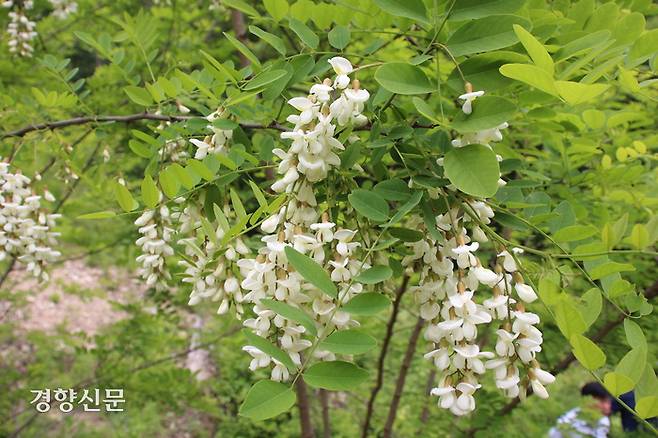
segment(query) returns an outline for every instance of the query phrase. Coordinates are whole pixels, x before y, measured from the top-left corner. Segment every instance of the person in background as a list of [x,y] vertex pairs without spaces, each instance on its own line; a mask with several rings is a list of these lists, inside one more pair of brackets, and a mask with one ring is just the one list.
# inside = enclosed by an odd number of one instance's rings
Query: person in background
[[613,410],[612,398],[605,388],[599,382],[591,382],[584,385],[581,389],[581,394],[583,398],[581,405],[570,410],[561,416],[557,421],[557,425],[549,430],[549,438],[578,438],[583,437],[606,438],[610,430],[610,421],[609,417]]

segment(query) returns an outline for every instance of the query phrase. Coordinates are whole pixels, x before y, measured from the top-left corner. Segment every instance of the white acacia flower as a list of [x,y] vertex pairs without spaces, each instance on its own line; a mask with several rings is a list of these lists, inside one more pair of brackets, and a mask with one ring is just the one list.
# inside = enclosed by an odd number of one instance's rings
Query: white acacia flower
[[514,287],[517,294],[524,302],[530,303],[536,300],[538,297],[532,287],[526,284],[516,283]]
[[466,114],[472,114],[472,102],[478,97],[484,95],[484,91],[474,91],[476,92],[471,92],[460,95],[459,99],[464,101],[462,107],[462,111]]

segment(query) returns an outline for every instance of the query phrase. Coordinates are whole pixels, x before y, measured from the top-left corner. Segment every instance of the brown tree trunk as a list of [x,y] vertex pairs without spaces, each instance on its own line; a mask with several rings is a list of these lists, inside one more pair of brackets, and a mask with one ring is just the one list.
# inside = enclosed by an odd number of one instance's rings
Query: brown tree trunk
[[314,438],[315,434],[311,420],[310,411],[310,403],[308,397],[307,387],[302,378],[299,378],[295,384],[297,396],[297,402],[300,416],[301,438]]

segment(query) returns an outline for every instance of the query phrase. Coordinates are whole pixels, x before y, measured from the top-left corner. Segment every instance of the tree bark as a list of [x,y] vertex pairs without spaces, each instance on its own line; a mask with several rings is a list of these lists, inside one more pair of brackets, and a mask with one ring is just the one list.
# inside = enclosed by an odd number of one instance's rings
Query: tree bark
[[391,338],[393,334],[393,329],[396,322],[402,297],[406,291],[409,280],[409,276],[404,276],[402,283],[398,289],[393,304],[393,308],[387,324],[386,331],[378,361],[377,376],[375,385],[372,390],[366,408],[366,413],[361,436],[364,438],[369,434],[370,424],[372,418],[375,399],[383,384],[384,364]]
[[332,434],[331,427],[330,415],[329,398],[329,393],[323,389],[319,389],[319,397],[321,404],[322,409],[323,431],[323,438],[331,438]]
[[310,411],[310,403],[308,397],[307,387],[302,378],[299,378],[295,384],[297,396],[297,402],[300,416],[301,438],[314,438],[315,434],[311,420]]
[[404,388],[406,377],[411,366],[416,349],[418,339],[424,325],[425,321],[422,317],[419,317],[417,322],[412,331],[403,360],[401,365],[396,384],[387,419],[385,425],[383,433],[384,438],[389,438],[392,436],[393,428],[397,413],[397,411]]

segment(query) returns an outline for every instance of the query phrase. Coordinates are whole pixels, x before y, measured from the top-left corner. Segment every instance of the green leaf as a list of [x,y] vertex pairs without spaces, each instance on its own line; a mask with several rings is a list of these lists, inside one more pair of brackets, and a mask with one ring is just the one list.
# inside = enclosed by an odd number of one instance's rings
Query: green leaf
[[268,44],[275,49],[279,53],[284,56],[286,55],[286,48],[285,44],[283,40],[277,36],[262,29],[254,25],[249,25],[249,31],[253,34],[257,36]]
[[130,212],[134,210],[138,207],[138,203],[135,201],[130,192],[126,187],[118,182],[115,182],[115,197],[121,208],[126,212]]
[[151,95],[146,89],[134,86],[129,86],[124,88],[124,91],[132,101],[142,106],[150,106],[153,102]]
[[459,21],[487,17],[492,15],[509,14],[517,11],[523,5],[524,1],[520,0],[460,0],[455,2],[448,19],[452,21]]
[[422,0],[375,0],[375,4],[384,11],[394,16],[408,18],[425,23],[429,23],[425,6]]
[[621,272],[635,271],[635,267],[631,264],[614,262],[610,261],[611,262],[606,262],[596,266],[589,270],[590,275],[593,280],[597,280],[610,275]]
[[386,280],[392,276],[392,271],[389,266],[381,265],[377,265],[379,266],[374,266],[358,274],[354,279],[356,281],[365,284],[374,284],[382,282]]
[[658,29],[654,29],[646,32],[637,39],[629,51],[627,58],[632,61],[641,60],[655,54],[658,50]]
[[556,232],[553,237],[555,241],[562,242],[566,242],[577,241],[585,239],[591,237],[597,233],[597,228],[587,225],[572,225],[561,229]]
[[279,79],[287,74],[287,70],[272,70],[268,71],[265,71],[259,74],[254,77],[242,87],[243,91],[248,91],[262,88],[267,85]]
[[195,173],[207,181],[212,181],[214,178],[214,173],[210,171],[207,166],[203,163],[197,160],[193,159],[189,159],[187,162],[187,168],[191,169]]
[[350,301],[342,306],[340,310],[356,315],[363,315],[365,316],[374,315],[388,308],[392,302],[384,295],[377,293],[367,292],[369,293],[361,293],[352,298]]
[[99,211],[101,212],[96,212],[84,214],[76,217],[78,218],[76,219],[91,220],[100,219],[104,219],[114,217],[116,216],[116,213],[112,211]]
[[606,388],[613,396],[618,396],[629,391],[633,389],[634,383],[631,379],[624,375],[619,373],[613,372],[608,372],[604,377],[603,381]]
[[244,1],[240,0],[222,0],[222,3],[227,6],[238,10],[248,15],[255,17],[259,17],[260,15],[256,9]]
[[631,348],[636,348],[640,349],[642,348],[647,349],[647,341],[645,336],[642,330],[639,325],[630,319],[626,318],[624,321],[624,329],[626,337],[628,343]]
[[646,419],[656,417],[658,416],[658,396],[649,396],[639,399],[636,404],[635,410],[641,418]]
[[646,226],[643,224],[635,224],[632,230],[630,236],[626,240],[636,249],[642,249],[646,247],[651,243],[649,233]]
[[388,230],[391,235],[396,238],[404,242],[416,242],[424,238],[424,234],[420,231],[414,230],[406,228],[399,227],[395,227]]
[[571,297],[564,294],[562,294],[554,306],[555,319],[559,329],[564,335],[568,339],[575,335],[579,335],[585,332],[587,325],[582,315],[573,303]]
[[256,383],[249,391],[244,401],[239,410],[239,414],[255,421],[259,421],[274,417],[289,410],[296,403],[296,397],[293,391],[287,386],[281,383],[269,380],[263,380]]
[[578,334],[571,336],[570,341],[575,356],[584,367],[590,370],[595,370],[605,365],[606,359],[604,352],[593,342],[589,339],[581,335]]
[[405,95],[424,94],[433,92],[436,88],[429,80],[421,68],[411,64],[395,62],[385,64],[379,67],[375,73],[375,80],[385,89],[393,93]]
[[328,40],[330,45],[336,49],[341,50],[345,48],[348,44],[351,36],[349,28],[341,25],[336,25],[328,34]]
[[286,246],[285,253],[288,261],[296,271],[300,273],[304,279],[318,288],[326,294],[333,298],[337,297],[337,292],[336,285],[332,282],[330,277],[324,269],[316,262],[307,256],[299,252],[290,246]]
[[498,182],[500,175],[500,171],[498,161],[495,154],[489,147],[482,145],[468,145],[463,147],[451,149],[445,156],[444,161],[444,168],[446,177],[461,191],[472,196],[483,197],[490,197],[494,195],[498,188]]
[[246,337],[248,344],[257,348],[263,352],[271,356],[286,366],[286,367],[292,374],[297,368],[289,355],[278,347],[274,345],[268,340],[251,332],[249,329],[243,329],[241,333]]
[[455,117],[452,123],[452,127],[460,132],[475,132],[496,127],[513,117],[517,110],[515,105],[507,99],[491,96],[484,96],[474,101],[472,109],[472,113],[468,115],[461,112]]
[[375,192],[362,189],[356,189],[347,197],[350,203],[355,210],[362,215],[374,221],[382,222],[388,219],[389,211],[389,206],[385,199]]
[[181,185],[175,172],[171,168],[167,168],[160,172],[159,176],[159,180],[160,186],[165,195],[170,199],[174,199],[178,193]]
[[289,26],[291,30],[295,33],[304,44],[312,49],[316,49],[319,44],[319,37],[307,26],[302,22],[294,18],[289,18]]
[[524,18],[513,15],[496,15],[485,17],[468,22],[456,30],[447,41],[447,45],[452,55],[455,57],[481,52],[486,52],[510,46],[519,41],[512,27],[514,24],[519,25],[525,28],[530,28],[530,23]]
[[556,81],[555,86],[559,94],[565,101],[571,105],[576,105],[593,99],[609,89],[609,84],[586,84],[568,81]]
[[407,184],[402,179],[392,179],[379,182],[373,188],[374,191],[386,200],[395,201],[405,201],[411,196],[411,192]]
[[178,163],[172,163],[169,167],[176,177],[185,188],[189,190],[195,186],[198,181],[195,177],[191,172],[184,168]]
[[284,18],[287,14],[289,9],[289,5],[287,0],[264,0],[263,4],[266,10],[275,21],[279,21]]
[[636,383],[640,380],[644,372],[644,369],[647,364],[647,350],[643,348],[633,348],[623,356],[615,368],[615,372],[619,373],[624,375]]
[[148,173],[144,178],[141,184],[141,193],[142,199],[147,208],[154,208],[157,204],[159,200],[159,192],[155,183]]
[[581,298],[581,302],[578,307],[587,329],[597,320],[597,319],[601,312],[603,303],[602,298],[602,294],[598,288],[592,288],[583,294]]
[[543,45],[529,32],[522,27],[515,24],[513,27],[515,33],[522,44],[532,59],[536,66],[544,70],[552,76],[554,73],[554,62]]
[[300,324],[305,327],[308,333],[314,336],[317,335],[317,329],[314,320],[302,310],[298,308],[280,301],[269,299],[261,299],[259,303],[283,317]]
[[377,343],[375,339],[371,336],[358,329],[351,329],[347,330],[341,330],[333,333],[319,344],[319,349],[329,351],[338,354],[347,354],[345,355],[362,354],[376,347]]
[[249,48],[240,41],[231,35],[225,32],[223,34],[232,45],[250,61],[256,71],[261,69],[261,64],[259,60]]
[[412,211],[415,206],[419,203],[423,196],[423,191],[415,191],[406,203],[399,207],[393,216],[390,220],[385,226],[388,227],[395,224]]
[[434,111],[426,101],[418,97],[412,98],[412,102],[417,111],[423,116],[434,123],[439,124],[438,119],[434,116]]
[[354,390],[356,386],[366,380],[369,374],[365,369],[359,367],[352,363],[343,361],[327,361],[317,363],[310,367],[303,375],[304,381],[311,386],[331,390]]
[[501,66],[499,70],[502,75],[529,85],[539,90],[559,98],[559,94],[552,76],[544,70],[533,65],[513,63]]

